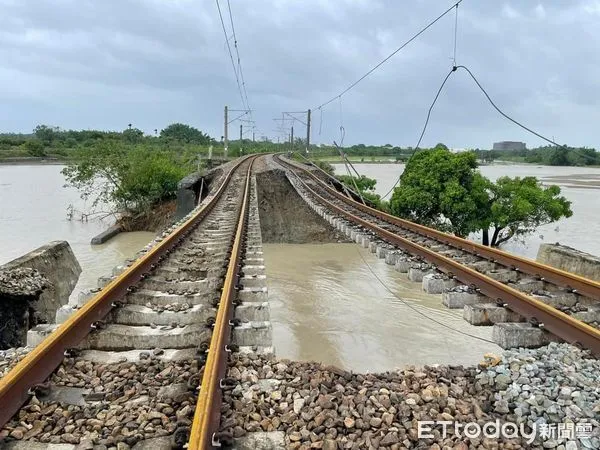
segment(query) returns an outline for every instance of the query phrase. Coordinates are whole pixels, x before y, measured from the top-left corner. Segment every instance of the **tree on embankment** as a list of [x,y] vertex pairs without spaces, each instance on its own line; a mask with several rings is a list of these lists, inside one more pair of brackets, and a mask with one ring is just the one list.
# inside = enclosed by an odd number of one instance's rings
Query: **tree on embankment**
[[530,233],[538,227],[572,215],[571,204],[566,198],[560,195],[560,188],[554,185],[545,187],[534,177],[515,178],[501,177],[495,183],[480,174],[477,168],[476,155],[472,152],[452,153],[439,144],[434,149],[417,151],[409,161],[401,177],[399,186],[395,189],[390,202],[390,210],[394,215],[466,238],[472,232],[482,232],[482,244],[497,247],[513,238]]
[[103,214],[113,214],[118,217],[148,217],[156,206],[164,202],[175,198],[178,182],[194,170],[195,165],[177,152],[146,145],[134,145],[105,140],[92,147],[81,147],[63,172],[68,184],[78,189],[83,199],[89,202],[92,214],[100,208]]
[[162,139],[178,141],[178,142],[191,144],[206,145],[213,143],[215,141],[209,135],[191,126],[180,123],[175,123],[168,126],[160,132],[160,136]]

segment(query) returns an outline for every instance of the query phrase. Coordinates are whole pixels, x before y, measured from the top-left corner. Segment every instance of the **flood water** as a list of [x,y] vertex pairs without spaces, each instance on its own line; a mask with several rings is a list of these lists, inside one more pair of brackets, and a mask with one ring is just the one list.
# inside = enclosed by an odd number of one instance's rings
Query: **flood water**
[[[525,237],[521,242],[509,241],[501,249],[535,259],[540,244],[557,242],[596,255],[600,255],[600,205],[598,199],[600,192],[600,168],[538,166],[532,165],[489,165],[480,167],[481,173],[493,181],[502,176],[520,177],[535,176],[545,184],[556,184],[561,187],[562,193],[572,204],[573,216],[539,228],[532,234]],[[377,180],[376,192],[381,195],[387,193],[404,170],[404,164],[353,164],[359,173]],[[334,164],[337,174],[346,174],[344,165]]]
[[450,310],[441,305],[441,295],[430,295],[423,292],[420,284],[411,281],[358,244],[263,244],[267,277],[275,350],[278,357],[303,360],[313,360],[360,372],[375,372],[389,370],[411,364],[477,364],[486,352],[501,352],[497,345],[463,334],[467,333],[485,339],[491,339],[491,327],[473,327],[462,319],[462,310]]
[[111,225],[111,220],[91,220],[87,222],[67,219],[67,209],[72,203],[78,211],[89,211],[89,206],[80,199],[78,191],[72,188],[64,188],[65,180],[61,172],[63,167],[58,165],[0,165],[0,265],[5,263],[53,240],[68,240],[82,268],[82,273],[77,286],[74,291],[74,296],[82,289],[96,286],[97,278],[111,273],[113,267],[130,258],[153,238],[154,234],[146,232],[122,233],[105,244],[96,246],[90,245],[90,239]]

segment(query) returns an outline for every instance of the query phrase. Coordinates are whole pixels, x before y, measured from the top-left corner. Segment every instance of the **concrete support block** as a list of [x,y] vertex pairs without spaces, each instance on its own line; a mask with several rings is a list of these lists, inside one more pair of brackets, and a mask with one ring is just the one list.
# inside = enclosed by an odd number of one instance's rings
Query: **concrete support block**
[[499,323],[494,325],[492,334],[494,342],[504,349],[519,347],[534,348],[546,345],[551,341],[551,336],[547,332],[528,323]]
[[55,322],[58,324],[61,324],[65,322],[76,310],[72,305],[62,305],[56,312]]
[[485,297],[477,293],[472,293],[464,291],[449,291],[442,292],[442,303],[450,309],[457,309],[462,308],[466,305],[472,304],[481,303],[485,301]]
[[257,275],[255,276],[244,276],[240,278],[240,284],[245,288],[249,287],[252,288],[262,288],[267,286],[266,275]]
[[234,316],[244,322],[259,321],[270,321],[270,310],[269,303],[265,302],[259,303],[260,302],[252,303],[243,303],[235,308]]
[[84,306],[98,291],[98,289],[85,289],[81,291],[80,291],[77,298],[77,305],[80,306]]
[[372,236],[365,234],[362,238],[362,243],[361,243],[363,248],[370,248],[371,240],[372,240]]
[[395,264],[395,270],[401,273],[407,273],[414,262],[409,259],[402,256],[399,256]]
[[56,324],[41,324],[34,327],[27,332],[27,347],[35,347],[40,343],[59,326]]
[[490,271],[496,270],[497,265],[487,260],[478,260],[480,261],[473,262],[467,265],[469,267],[481,273],[484,273]]
[[381,259],[385,259],[387,254],[394,249],[393,248],[386,245],[381,245],[377,247],[376,252],[376,256]]
[[378,242],[375,240],[371,240],[368,247],[370,252],[375,254],[378,246]]
[[507,283],[512,287],[523,292],[530,293],[534,291],[540,291],[544,289],[544,281],[534,279],[530,278],[519,279],[516,283]]
[[500,269],[498,270],[485,271],[485,274],[489,277],[495,280],[503,283],[516,282],[518,278],[518,274],[516,271],[505,269]]
[[403,254],[403,253],[397,250],[391,250],[390,252],[389,250],[385,256],[385,260],[386,264],[391,265],[395,265],[397,261]]
[[[428,274],[422,277],[422,289],[426,292],[430,294],[442,294],[444,290],[452,288],[458,285],[456,281],[444,275],[436,274]],[[410,277],[410,271],[409,274]]]
[[233,343],[239,346],[256,346],[267,347],[272,345],[272,328],[270,322],[266,322],[252,321],[254,322],[243,323],[233,329],[232,338]]
[[102,289],[103,288],[107,286],[114,278],[115,277],[109,276],[103,276],[98,278],[97,283],[98,288]]
[[257,289],[249,288],[244,288],[238,292],[238,298],[243,302],[264,302],[268,300],[268,291],[266,287],[261,288],[255,288]]
[[508,309],[493,303],[482,303],[480,304],[468,304],[464,306],[463,318],[472,325],[480,326],[491,325],[498,323],[513,322],[520,322],[524,320],[520,315]]
[[435,271],[432,269],[426,269],[418,267],[410,267],[408,270],[408,277],[410,281],[418,282],[422,282],[423,281],[423,277],[429,274],[431,274]]

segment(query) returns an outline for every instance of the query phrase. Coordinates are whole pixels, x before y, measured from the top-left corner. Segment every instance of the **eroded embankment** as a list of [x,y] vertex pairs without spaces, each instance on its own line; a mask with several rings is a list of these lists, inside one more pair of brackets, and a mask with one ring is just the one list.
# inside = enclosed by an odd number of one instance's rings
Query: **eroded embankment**
[[283,170],[273,169],[256,174],[262,239],[264,243],[311,243],[334,242],[346,242],[345,237],[332,227],[309,207],[303,199],[299,197],[297,193],[288,180]]

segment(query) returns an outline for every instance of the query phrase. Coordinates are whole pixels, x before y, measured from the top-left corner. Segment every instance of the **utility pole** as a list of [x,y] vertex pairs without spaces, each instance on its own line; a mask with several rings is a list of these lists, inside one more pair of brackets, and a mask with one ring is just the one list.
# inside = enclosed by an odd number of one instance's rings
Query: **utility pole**
[[252,139],[254,143],[255,141],[255,131],[253,131],[252,135]]
[[311,111],[312,110],[308,109],[307,114],[307,124],[306,129],[307,127],[306,147],[306,152],[308,155],[310,147],[311,127]]
[[293,124],[291,128],[290,142],[291,148],[291,152],[293,152],[294,144],[294,129]]
[[243,153],[243,124],[240,124],[240,155],[244,154]]
[[225,106],[224,111],[224,156],[225,160],[227,158],[228,148],[228,108],[229,107]]

